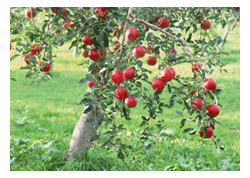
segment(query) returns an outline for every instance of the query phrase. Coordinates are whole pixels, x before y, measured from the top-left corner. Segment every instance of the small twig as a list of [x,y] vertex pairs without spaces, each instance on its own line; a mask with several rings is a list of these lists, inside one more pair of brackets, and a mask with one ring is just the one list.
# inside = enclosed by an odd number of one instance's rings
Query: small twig
[[[117,63],[119,63],[122,56],[124,42],[125,40],[125,35],[127,26],[127,22],[125,22],[123,33],[123,39],[122,40],[120,53]],[[131,12],[132,14],[133,7],[130,7],[128,11],[127,19],[129,19],[130,15],[132,15]]]

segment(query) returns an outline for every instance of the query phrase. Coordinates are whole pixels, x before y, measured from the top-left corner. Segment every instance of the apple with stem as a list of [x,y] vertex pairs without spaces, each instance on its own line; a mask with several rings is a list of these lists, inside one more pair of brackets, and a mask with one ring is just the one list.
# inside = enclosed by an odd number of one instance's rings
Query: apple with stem
[[135,41],[138,37],[139,33],[137,29],[135,28],[129,28],[126,32],[125,34],[126,38],[130,41]]
[[101,56],[100,51],[97,49],[92,49],[88,51],[88,55],[91,60],[95,61],[95,62],[99,60]]
[[204,91],[208,92],[213,91],[215,90],[217,85],[215,80],[211,78],[207,79],[206,78],[203,82],[203,87]]
[[152,84],[152,88],[156,91],[162,91],[164,89],[165,85],[164,82],[159,78],[157,78],[153,80]]
[[135,74],[135,72],[133,68],[126,68],[125,70],[124,68],[123,74],[123,78],[126,80],[132,80],[134,78]]
[[204,137],[204,133],[205,132],[201,131],[199,133],[202,138],[207,138],[211,138],[213,134],[213,130],[212,127],[208,126],[206,126],[206,136]]
[[114,93],[116,98],[119,100],[123,100],[127,98],[128,96],[128,91],[126,88],[125,91],[123,86],[119,86],[121,87],[116,88]]
[[215,104],[210,104],[212,105],[208,105],[206,108],[207,112],[208,110],[207,115],[212,118],[216,117],[219,113],[219,107]]
[[138,47],[134,47],[133,50],[133,55],[138,58],[140,58],[144,57],[144,56],[146,52],[145,48],[142,46],[136,46]]
[[157,58],[154,56],[148,56],[146,60],[147,64],[153,66],[157,63]]

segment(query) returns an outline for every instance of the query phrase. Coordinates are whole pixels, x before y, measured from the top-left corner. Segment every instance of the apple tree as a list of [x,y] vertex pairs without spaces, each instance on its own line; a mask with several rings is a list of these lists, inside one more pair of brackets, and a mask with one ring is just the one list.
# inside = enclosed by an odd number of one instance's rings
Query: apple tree
[[[216,118],[220,111],[219,94],[223,91],[218,88],[215,80],[209,76],[216,70],[227,72],[224,68],[226,64],[220,61],[220,56],[228,53],[221,48],[225,38],[220,37],[212,38],[211,31],[220,25],[224,28],[229,23],[232,29],[239,24],[240,14],[239,8],[231,7],[206,8],[200,7],[113,7],[26,7],[11,7],[10,12],[10,32],[13,36],[10,49],[20,52],[10,57],[10,61],[19,56],[24,59],[24,64],[20,69],[27,70],[26,77],[38,82],[52,79],[53,73],[53,60],[56,56],[52,50],[70,41],[70,48],[75,47],[81,50],[81,54],[84,59],[80,65],[88,68],[88,72],[78,83],[87,84],[88,88],[80,102],[85,107],[74,129],[65,159],[81,157],[88,149],[93,141],[97,140],[101,136],[106,138],[106,142],[101,146],[108,149],[114,146],[120,159],[125,158],[125,149],[134,149],[127,141],[119,137],[119,132],[128,129],[116,120],[118,114],[129,122],[133,117],[130,113],[132,108],[136,109],[137,103],[141,102],[148,115],[141,115],[141,122],[139,126],[141,142],[145,142],[145,152],[154,145],[156,140],[166,136],[164,129],[168,126],[164,119],[158,116],[165,110],[174,109],[174,103],[181,105],[182,110],[175,110],[176,114],[183,117],[180,123],[183,133],[196,134],[196,128],[184,128],[186,122],[197,122],[200,136],[204,139],[210,137],[216,146],[220,140],[214,136],[215,124],[221,124]],[[181,76],[174,67],[184,63],[190,64],[190,72],[192,76]],[[169,93],[170,99],[166,102],[162,96],[163,91]],[[158,72],[148,70],[147,65],[157,66]],[[100,124],[106,124],[108,129],[98,131]],[[142,58],[146,58],[146,65],[143,65]],[[36,19],[41,12],[42,19]]]

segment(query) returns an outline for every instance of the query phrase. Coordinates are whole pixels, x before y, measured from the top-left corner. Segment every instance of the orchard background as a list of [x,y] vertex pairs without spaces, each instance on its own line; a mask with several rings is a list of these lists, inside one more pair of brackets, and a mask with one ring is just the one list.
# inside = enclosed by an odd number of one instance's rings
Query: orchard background
[[[162,114],[158,116],[159,120],[164,119],[166,124],[163,136],[151,143],[146,141],[140,142],[141,130],[138,126],[142,123],[141,116],[147,113],[139,99],[137,106],[130,110],[131,121],[126,120],[118,114],[114,115],[118,124],[126,126],[127,130],[118,133],[118,137],[128,140],[133,147],[120,154],[116,147],[99,148],[106,141],[101,136],[92,144],[88,154],[79,161],[72,161],[66,162],[64,159],[74,126],[83,108],[79,103],[84,92],[87,88],[87,82],[79,86],[79,80],[88,72],[86,59],[81,54],[81,49],[73,57],[72,41],[66,43],[57,49],[53,49],[53,55],[57,55],[53,60],[52,73],[53,79],[40,83],[35,82],[30,84],[33,80],[26,79],[27,71],[18,70],[26,64],[21,55],[11,61],[10,70],[11,79],[10,84],[10,128],[10,142],[11,170],[240,170],[240,124],[239,120],[240,102],[240,81],[239,77],[240,69],[240,49],[239,45],[240,34],[239,25],[230,31],[222,50],[229,51],[229,56],[224,54],[220,55],[220,61],[229,63],[222,69],[226,69],[221,73],[217,70],[208,76],[216,80],[218,88],[223,90],[220,96],[221,111],[217,118],[222,125],[216,125],[215,133],[218,139],[215,147],[211,139],[203,139],[199,137],[197,122],[188,122],[180,129],[183,118],[182,107],[176,104],[170,109],[164,109]],[[181,64],[174,67],[177,75],[193,77],[190,64]],[[154,72],[148,76],[152,80],[159,74],[158,65],[152,66],[147,65],[146,61],[147,55],[140,59],[144,68]],[[226,27],[222,28],[220,24],[215,28],[211,25],[208,37],[213,39],[224,34]],[[160,94],[165,102],[169,102],[171,90],[170,87]],[[44,13],[40,11],[34,19],[37,27],[40,19],[44,19]],[[177,54],[182,52],[181,47],[176,45]],[[99,129],[107,129],[108,125],[102,124]],[[185,39],[191,40],[190,34],[186,33]],[[11,57],[19,52],[11,50]],[[163,58],[166,54],[160,51],[159,56]],[[10,39],[14,41],[15,35],[11,34]],[[16,43],[12,42],[12,47],[16,48]],[[156,36],[160,36],[161,32],[156,32]],[[154,95],[152,88],[147,87],[151,89],[150,93]],[[183,130],[187,128],[195,128],[195,131],[191,129]],[[173,31],[178,34],[178,29]],[[198,31],[202,32],[199,26]],[[122,36],[119,41],[122,42]]]

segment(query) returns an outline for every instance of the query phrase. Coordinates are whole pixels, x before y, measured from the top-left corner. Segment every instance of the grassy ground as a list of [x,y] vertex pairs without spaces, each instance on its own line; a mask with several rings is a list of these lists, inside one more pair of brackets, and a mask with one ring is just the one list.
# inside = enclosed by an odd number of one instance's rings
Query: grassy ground
[[[81,85],[77,83],[84,75],[88,69],[76,65],[83,60],[82,56],[71,57],[72,50],[67,50],[67,46],[57,49],[56,53],[58,57],[54,59],[53,74],[53,80],[40,84],[35,83],[30,85],[31,80],[25,79],[25,72],[18,69],[25,64],[21,58],[17,58],[10,63],[11,76],[18,81],[10,81],[10,152],[11,156],[10,165],[10,170],[122,170],[126,171],[135,170],[214,170],[240,170],[240,44],[240,33],[237,27],[233,32],[231,30],[224,48],[231,51],[230,56],[222,56],[221,60],[225,61],[229,63],[226,67],[228,73],[220,73],[217,71],[210,76],[217,81],[218,87],[224,90],[220,97],[220,103],[224,106],[220,109],[220,113],[217,118],[224,126],[217,126],[214,132],[222,141],[221,145],[225,146],[225,151],[220,151],[219,148],[215,148],[211,140],[204,140],[200,138],[198,132],[194,135],[180,134],[182,130],[179,129],[181,117],[175,113],[176,106],[172,109],[166,109],[160,117],[167,119],[167,128],[174,131],[170,137],[156,142],[155,146],[146,154],[141,154],[144,147],[139,141],[136,129],[141,121],[140,115],[144,112],[140,103],[132,111],[133,121],[127,121],[118,117],[118,122],[122,122],[129,129],[127,133],[122,133],[121,137],[130,140],[135,150],[126,152],[127,156],[124,162],[118,159],[114,150],[98,149],[99,140],[96,147],[90,149],[88,156],[77,162],[71,162],[65,163],[63,160],[75,125],[83,109],[83,106],[78,105],[82,95],[86,90],[86,85]],[[176,72],[182,75],[191,75],[189,65],[181,65],[175,67]],[[188,126],[197,127],[195,123],[188,123]],[[165,91],[164,97],[168,98],[168,93]],[[134,158],[133,155],[140,155]]]

